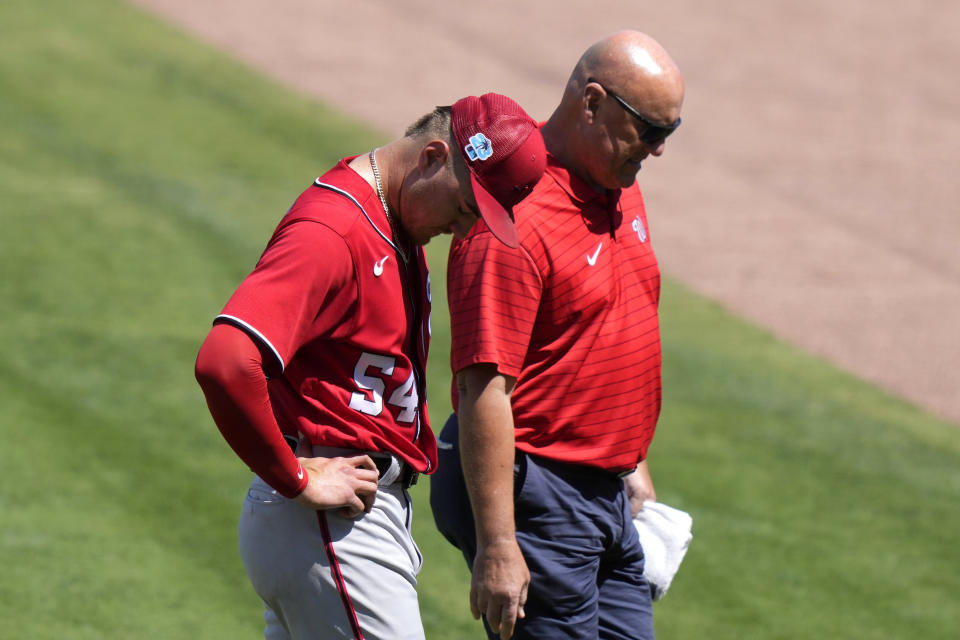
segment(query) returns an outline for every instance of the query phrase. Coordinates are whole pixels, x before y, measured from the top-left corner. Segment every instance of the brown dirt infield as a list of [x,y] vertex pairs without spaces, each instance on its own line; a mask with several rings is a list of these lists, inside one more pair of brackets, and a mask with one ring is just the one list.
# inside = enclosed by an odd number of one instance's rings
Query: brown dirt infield
[[131,0],[290,87],[334,105],[392,136],[427,108],[470,94],[496,90],[514,97],[537,118],[549,117],[575,60],[589,44],[614,31],[628,27],[652,34],[675,56],[688,82],[683,126],[661,159],[650,161],[640,174],[663,271],[773,333],[949,420],[960,423],[960,89],[954,65],[960,57],[960,4],[947,0],[919,0],[909,3],[845,1],[701,3],[691,0],[657,3],[599,0],[590,3],[492,0],[472,4],[421,0],[289,0],[257,1]]

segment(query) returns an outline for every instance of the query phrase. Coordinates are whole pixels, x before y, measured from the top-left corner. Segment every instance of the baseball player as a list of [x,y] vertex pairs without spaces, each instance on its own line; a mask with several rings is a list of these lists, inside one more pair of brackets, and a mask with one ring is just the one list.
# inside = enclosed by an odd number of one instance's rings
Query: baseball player
[[544,174],[545,149],[536,123],[514,101],[495,93],[461,100],[424,116],[400,138],[369,153],[343,159],[302,193],[281,220],[254,270],[240,285],[216,319],[197,356],[196,375],[217,426],[234,451],[256,473],[245,500],[239,526],[239,550],[249,578],[265,605],[266,639],[358,638],[391,640],[424,638],[415,589],[422,558],[410,534],[411,506],[407,490],[419,475],[436,469],[436,442],[428,424],[424,386],[429,336],[430,302],[429,277],[422,245],[441,232],[463,237],[478,218],[504,243],[517,245],[511,210]]
[[620,32],[597,43],[584,53],[571,75],[559,106],[541,129],[548,152],[547,173],[531,195],[515,209],[520,251],[504,251],[480,225],[451,247],[448,275],[456,413],[441,433],[440,469],[431,482],[431,503],[438,528],[463,551],[472,570],[470,604],[475,617],[483,616],[490,637],[653,639],[651,593],[643,575],[643,552],[631,517],[654,492],[644,462],[661,407],[660,344],[657,311],[661,278],[651,243],[644,203],[635,181],[642,162],[663,153],[667,136],[678,127],[685,84],[673,60],[654,39],[636,32]]

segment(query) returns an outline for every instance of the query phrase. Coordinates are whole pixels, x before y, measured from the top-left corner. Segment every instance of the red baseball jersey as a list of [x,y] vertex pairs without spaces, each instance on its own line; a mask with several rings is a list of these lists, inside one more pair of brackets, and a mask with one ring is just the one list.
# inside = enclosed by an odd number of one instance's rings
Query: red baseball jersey
[[499,372],[517,378],[512,397],[517,449],[547,458],[620,472],[630,470],[645,457],[661,408],[661,353],[658,316],[660,271],[651,246],[642,194],[636,185],[621,191],[598,193],[548,155],[547,173],[530,196],[514,208],[520,243],[516,251],[502,246],[480,223],[466,239],[452,244],[448,269],[448,287],[452,334],[451,364],[454,372],[476,363],[496,363]]
[[269,379],[268,388],[274,413],[284,433],[305,435],[312,444],[393,453],[401,457],[417,471],[431,472],[436,466],[436,441],[429,427],[425,401],[425,368],[429,339],[430,298],[428,269],[422,249],[417,246],[409,263],[405,265],[391,240],[390,227],[379,199],[368,183],[348,166],[348,157],[303,192],[280,222],[257,265],[232,296],[218,319],[236,324],[267,346],[282,366],[282,375]]

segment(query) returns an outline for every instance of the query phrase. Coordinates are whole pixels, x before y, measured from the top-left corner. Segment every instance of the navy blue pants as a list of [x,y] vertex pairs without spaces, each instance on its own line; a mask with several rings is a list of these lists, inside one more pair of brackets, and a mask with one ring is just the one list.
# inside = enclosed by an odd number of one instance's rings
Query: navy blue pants
[[[621,478],[589,467],[558,463],[518,451],[515,467],[515,511],[517,538],[531,575],[524,619],[518,621],[514,637],[520,639],[611,639],[650,640],[654,638],[650,588],[643,575],[643,552],[631,518],[630,507]],[[441,433],[438,467],[430,482],[430,501],[435,523],[442,534],[462,552],[470,568],[476,553],[475,527],[460,464],[457,416],[451,416]],[[489,638],[499,637],[486,627]]]

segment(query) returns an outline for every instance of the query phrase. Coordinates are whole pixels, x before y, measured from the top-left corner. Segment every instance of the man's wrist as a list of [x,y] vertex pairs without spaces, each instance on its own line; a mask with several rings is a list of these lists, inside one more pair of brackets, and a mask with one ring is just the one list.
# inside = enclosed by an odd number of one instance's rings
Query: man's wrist
[[296,459],[295,464],[295,470],[289,470],[284,469],[286,478],[278,478],[278,486],[273,487],[283,496],[289,499],[293,499],[299,496],[306,488],[309,481],[309,477],[305,468]]
[[490,535],[478,535],[477,540],[478,548],[481,547],[490,549],[505,546],[513,546],[518,545],[515,532],[510,532],[500,532]]

